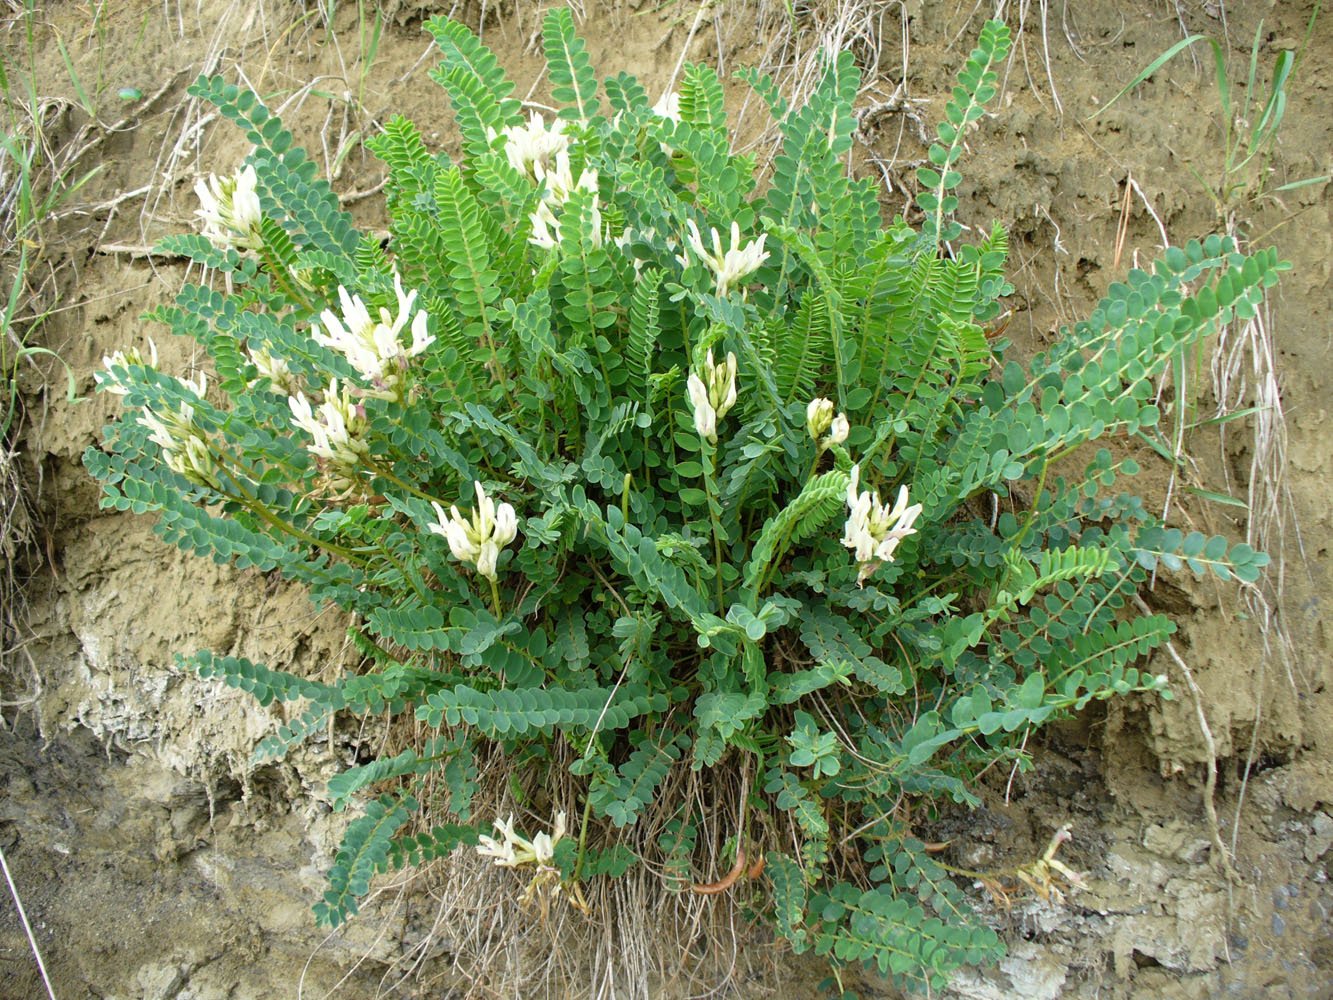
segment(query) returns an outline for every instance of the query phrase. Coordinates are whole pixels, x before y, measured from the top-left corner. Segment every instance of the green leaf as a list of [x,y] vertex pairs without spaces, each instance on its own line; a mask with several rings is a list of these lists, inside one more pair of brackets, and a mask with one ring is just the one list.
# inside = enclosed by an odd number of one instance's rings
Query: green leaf
[[596,96],[597,82],[584,42],[576,35],[572,14],[566,7],[552,7],[546,14],[543,22],[542,39],[552,86],[552,96],[558,102],[568,105],[560,110],[560,117],[570,121],[587,123],[597,114],[599,102]]

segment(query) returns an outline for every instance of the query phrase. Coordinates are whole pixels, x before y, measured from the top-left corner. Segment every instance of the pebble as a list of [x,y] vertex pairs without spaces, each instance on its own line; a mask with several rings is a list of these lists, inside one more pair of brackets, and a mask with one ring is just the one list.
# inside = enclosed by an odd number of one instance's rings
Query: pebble
[[1316,812],[1312,819],[1313,833],[1305,843],[1304,854],[1306,860],[1313,863],[1323,857],[1333,846],[1333,819],[1326,812]]

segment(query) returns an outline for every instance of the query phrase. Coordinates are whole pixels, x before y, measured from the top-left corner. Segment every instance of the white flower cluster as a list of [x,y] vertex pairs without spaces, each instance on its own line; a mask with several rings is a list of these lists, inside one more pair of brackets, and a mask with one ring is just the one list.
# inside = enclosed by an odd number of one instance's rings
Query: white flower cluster
[[[268,379],[274,391],[290,396],[296,389],[297,384],[295,375],[284,358],[272,355],[266,348],[247,348],[247,356],[257,369],[259,377]],[[257,378],[249,383],[252,389],[259,383]]]
[[[724,250],[720,234],[715,228],[710,230],[712,249],[706,247],[695,221],[687,220],[687,244],[696,257],[715,274],[718,297],[724,297],[744,279],[760,268],[770,255],[764,249],[767,234],[761,234],[758,239],[747,244],[741,245],[739,225],[732,221],[730,233],[730,247]],[[683,255],[678,258],[684,266],[688,266],[688,260]]]
[[[158,407],[146,406],[138,418],[138,423],[150,432],[150,439],[162,449],[164,462],[171,469],[197,485],[218,487],[217,466],[205,432],[197,426],[194,417],[194,405],[189,402],[181,402],[172,407]],[[116,351],[102,358],[106,371],[95,373],[95,381],[100,388],[120,396],[128,395],[130,386],[115,373],[133,365],[156,368],[158,363],[156,344],[148,337],[148,358],[137,348]],[[191,394],[201,399],[206,395],[207,376],[201,371],[195,381],[178,377],[179,384]]]
[[201,178],[195,188],[202,207],[196,213],[202,220],[202,233],[216,248],[258,249],[262,244],[259,230],[262,214],[257,192],[257,175],[253,165],[246,165],[236,175],[229,177],[209,176],[207,183]]
[[556,118],[548,129],[542,115],[533,111],[527,125],[507,127],[497,134],[492,129],[488,135],[490,142],[502,137],[505,156],[512,167],[543,187],[542,197],[537,209],[528,215],[533,229],[529,242],[542,249],[554,249],[562,243],[561,214],[570,197],[577,189],[592,192],[593,240],[600,247],[603,238],[601,214],[597,196],[598,171],[584,168],[575,179],[570,158],[571,138],[564,133],[565,122]]
[[130,386],[120,381],[113,369],[125,369],[132,365],[136,365],[156,368],[158,363],[157,349],[151,338],[147,338],[149,356],[146,360],[141,351],[135,348],[115,351],[112,355],[104,355],[102,360],[106,371],[95,373],[94,378],[97,385],[107,391],[123,396],[128,394]]
[[543,249],[552,249],[563,242],[560,219],[555,212],[558,208],[562,213],[572,193],[580,189],[592,192],[592,233],[594,245],[600,246],[603,239],[601,214],[598,199],[598,172],[591,169],[583,169],[576,180],[573,176],[568,150],[556,153],[554,166],[548,169],[539,164],[536,167],[536,177],[545,187],[541,201],[536,210],[529,215],[534,230],[529,242]]
[[405,292],[399,275],[395,271],[394,284],[399,313],[394,318],[386,308],[380,308],[378,321],[371,315],[363,300],[340,285],[339,294],[342,311],[341,317],[329,309],[321,314],[322,332],[318,323],[314,326],[312,336],[317,343],[341,353],[371,387],[364,395],[386,399],[398,398],[409,359],[422,353],[436,339],[427,333],[427,313],[420,309],[411,320],[411,344],[404,346],[400,336],[410,317],[418,291]]
[[[565,122],[557,118],[548,130],[542,115],[534,111],[530,116],[528,125],[507,127],[498,134],[504,138],[503,147],[508,161],[514,169],[537,181],[541,179],[540,171],[545,170],[558,155],[568,151],[571,139],[563,132]],[[489,130],[488,139],[493,142],[497,136],[494,130]]]
[[[151,440],[162,448],[164,460],[168,467],[196,485],[216,488],[218,483],[216,462],[206,436],[194,421],[194,406],[188,402],[181,402],[175,408],[157,410],[147,406],[138,419],[139,424],[149,430]],[[183,387],[201,399],[206,395],[207,381],[205,374],[200,372],[197,383],[186,379],[178,379]]]
[[695,427],[699,435],[716,444],[718,422],[735,404],[737,397],[736,383],[737,361],[734,353],[729,351],[724,362],[715,363],[711,348],[707,354],[703,376],[691,371],[687,381],[687,391],[693,409]]
[[922,504],[908,505],[908,487],[904,485],[892,510],[882,503],[877,492],[859,491],[859,464],[852,468],[847,495],[849,514],[846,522],[843,544],[853,550],[859,564],[858,583],[862,584],[883,563],[893,561],[893,554],[901,540],[916,532],[913,525],[922,511]]
[[288,399],[295,426],[309,434],[314,441],[307,447],[311,453],[328,463],[340,474],[350,474],[369,452],[364,437],[367,425],[364,407],[356,398],[350,386],[341,386],[335,378],[330,383],[319,406],[314,408],[301,391]]
[[812,400],[807,407],[807,428],[811,437],[818,445],[820,452],[825,451],[834,444],[840,444],[846,441],[850,431],[849,421],[845,414],[840,412],[835,415],[835,405],[830,399],[819,397]]
[[502,549],[516,537],[517,523],[515,510],[510,504],[502,502],[497,506],[487,494],[480,482],[473,482],[478,502],[469,519],[464,519],[456,506],[451,506],[448,518],[440,505],[432,500],[438,522],[429,526],[430,531],[445,537],[455,558],[464,563],[474,565],[478,574],[492,581],[496,581],[498,557]]
[[515,832],[513,816],[503,821],[496,819],[493,824],[501,839],[497,839],[484,835],[480,836],[477,851],[481,856],[493,858],[496,866],[514,868],[533,863],[540,869],[553,870],[554,848],[566,835],[566,813],[560,812],[556,817],[554,829],[550,834],[543,832],[536,834],[530,841]]

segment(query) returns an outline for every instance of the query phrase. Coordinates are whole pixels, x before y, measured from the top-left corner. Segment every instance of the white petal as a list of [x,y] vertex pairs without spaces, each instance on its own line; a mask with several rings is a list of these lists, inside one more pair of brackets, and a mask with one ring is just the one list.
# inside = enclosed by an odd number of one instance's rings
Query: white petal
[[443,525],[444,533],[452,554],[460,561],[467,563],[475,562],[479,549],[478,545],[473,540],[467,527],[462,523],[456,507],[452,511],[453,520]]
[[428,333],[428,314],[424,311],[419,311],[414,318],[412,324],[412,342],[407,354],[411,356],[418,356],[437,339]]
[[828,428],[833,415],[834,405],[831,400],[823,397],[815,397],[807,406],[807,429],[812,439],[818,439]]
[[495,517],[495,526],[492,537],[496,544],[502,547],[508,544],[516,537],[516,511],[509,503],[502,503],[497,506]]
[[730,410],[737,400],[736,376],[737,370],[737,360],[734,352],[728,352],[726,363],[726,391],[722,405],[717,408],[720,415]]
[[479,574],[489,579],[494,580],[498,574],[496,570],[500,548],[491,540],[486,540],[481,545],[476,560],[476,569]]
[[550,836],[545,831],[535,835],[532,842],[535,859],[539,865],[547,865],[553,860],[553,844]]
[[709,256],[703,245],[701,236],[697,226],[693,219],[687,219],[687,232],[686,237],[688,245],[701,260],[705,262],[709,262]]
[[692,371],[687,381],[687,391],[693,408],[695,428],[700,435],[712,441],[716,441],[716,414],[709,400],[707,390],[702,380]]

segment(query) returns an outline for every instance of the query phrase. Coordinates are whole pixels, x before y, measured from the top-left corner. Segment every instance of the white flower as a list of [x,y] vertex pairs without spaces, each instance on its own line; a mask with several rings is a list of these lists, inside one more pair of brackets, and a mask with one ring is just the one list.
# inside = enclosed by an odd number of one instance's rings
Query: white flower
[[835,404],[830,400],[822,396],[811,400],[807,407],[807,429],[812,439],[817,441],[829,428],[832,422],[835,410]]
[[215,460],[207,441],[196,428],[194,433],[183,439],[181,446],[166,453],[166,460],[169,467],[197,485],[216,487],[218,483]]
[[915,532],[913,525],[922,510],[922,504],[908,505],[908,487],[904,485],[892,510],[881,503],[878,493],[859,492],[859,464],[852,468],[847,495],[849,514],[842,543],[853,551],[859,564],[858,583],[863,583],[882,563],[893,561],[893,554],[900,541]]
[[542,201],[529,217],[534,231],[528,242],[542,249],[554,249],[559,245],[561,236],[560,225],[549,205]]
[[[682,121],[680,106],[680,97],[679,93],[672,91],[663,94],[652,108],[653,115],[677,123]],[[658,143],[662,152],[668,156],[674,156],[675,150],[666,143]]]
[[[562,219],[557,219],[549,204],[543,202],[528,216],[534,230],[528,242],[542,249],[553,249],[562,244],[565,236],[562,226]],[[603,223],[597,196],[594,195],[590,206],[591,242],[594,247],[601,247],[603,240]]]
[[696,430],[700,436],[712,442],[717,441],[716,428],[717,419],[716,413],[709,400],[707,389],[702,379],[692,371],[687,379],[687,391],[694,413],[694,422]]
[[363,436],[367,428],[364,409],[356,400],[350,387],[341,387],[336,379],[330,382],[323,402],[315,409],[301,392],[288,399],[295,426],[309,434],[313,440],[307,447],[312,454],[330,463],[341,472],[349,472],[356,468],[369,450]]
[[[563,218],[569,211],[567,205],[562,205],[561,218],[557,218],[550,202],[542,201],[528,217],[534,230],[528,242],[542,249],[554,249],[564,242],[565,234],[562,227]],[[603,242],[603,223],[599,205],[599,198],[595,190],[592,195],[590,208],[591,238],[593,247],[600,247]]]
[[145,408],[143,412],[138,418],[138,423],[150,432],[149,439],[165,451],[169,451],[177,446],[177,442],[172,430],[172,424],[170,417],[164,418],[160,416],[151,408]]
[[846,441],[850,432],[850,426],[849,421],[845,414],[840,412],[835,416],[830,425],[828,436],[820,442],[821,449],[826,449],[834,444],[840,444]]
[[440,504],[432,501],[437,517],[437,523],[429,525],[429,530],[446,538],[452,554],[461,562],[474,565],[479,574],[493,581],[497,578],[497,565],[500,551],[517,537],[517,520],[514,508],[508,503],[497,504],[486,493],[480,482],[474,482],[477,503],[469,519],[465,519],[456,505],[451,507],[448,517]]
[[[596,170],[584,169],[576,181],[573,176],[568,150],[561,150],[555,154],[553,167],[540,162],[534,165],[535,177],[545,185],[541,202],[529,218],[534,230],[529,242],[542,249],[553,249],[564,241],[561,223],[570,198],[577,190],[591,192],[591,225],[593,246],[601,247],[604,238],[598,191],[598,174]],[[556,214],[556,209],[560,209],[560,218]]]
[[206,396],[207,390],[207,374],[203,371],[199,371],[195,380],[188,379],[184,377],[178,377],[177,380],[183,388],[191,392],[202,400]]
[[513,815],[504,820],[496,819],[493,824],[501,839],[497,839],[484,835],[479,837],[478,853],[484,857],[491,857],[497,866],[513,868],[528,864],[534,864],[540,869],[552,869],[554,848],[564,837],[566,832],[566,814],[562,812],[557,815],[554,829],[550,834],[543,832],[536,834],[530,841],[514,831]]
[[672,91],[663,94],[653,106],[652,112],[659,117],[676,122],[681,122],[680,101],[680,96],[678,92]]
[[201,178],[194,187],[202,205],[196,213],[202,220],[202,232],[216,248],[258,249],[261,244],[259,229],[262,213],[257,193],[257,176],[253,165],[247,165],[232,177],[209,176],[207,183]]
[[703,377],[691,371],[687,381],[687,391],[694,413],[695,428],[700,435],[714,444],[717,440],[717,423],[735,404],[737,397],[736,382],[737,362],[734,353],[729,352],[724,362],[715,364],[711,348],[707,355]]
[[247,348],[247,356],[257,369],[259,378],[248,383],[251,388],[255,387],[261,379],[268,379],[273,391],[286,395],[291,395],[296,385],[295,377],[285,358],[273,356],[264,346],[257,348]]
[[[194,404],[182,401],[173,407],[156,409],[147,406],[137,421],[150,432],[150,439],[162,449],[164,462],[168,467],[196,485],[218,487],[217,466],[205,432],[194,422]],[[207,384],[206,375],[200,372],[197,382],[182,378],[178,379],[184,389],[202,399],[206,392]]]
[[724,251],[720,235],[716,229],[710,229],[712,247],[711,252],[705,245],[696,223],[691,219],[686,221],[688,232],[686,236],[688,245],[698,259],[714,272],[717,282],[717,294],[723,298],[743,279],[758,270],[770,255],[763,249],[767,234],[761,234],[757,241],[741,246],[739,225],[733,221],[730,232],[730,247]]
[[[511,126],[502,130],[505,154],[511,166],[531,178],[538,179],[538,167],[543,168],[557,155],[567,152],[571,141],[563,132],[565,123],[559,119],[554,120],[548,130],[541,114],[533,111],[527,126]],[[494,139],[493,131],[489,138]]]
[[551,204],[563,206],[575,190],[582,189],[595,193],[598,189],[598,171],[590,169],[584,169],[576,180],[573,176],[570,158],[567,150],[562,150],[555,155],[553,168],[540,163],[534,165],[536,179],[544,184],[543,200]]
[[601,247],[603,240],[603,222],[599,204],[599,197],[595,192],[591,199],[590,216],[592,239],[592,246]]
[[394,273],[394,285],[399,314],[394,318],[387,309],[381,307],[378,321],[373,319],[361,297],[348,294],[347,288],[339,287],[342,317],[327,309],[321,315],[323,332],[317,323],[311,335],[316,342],[342,354],[372,388],[367,394],[379,398],[392,399],[397,397],[409,359],[422,353],[436,339],[427,333],[428,314],[420,309],[411,320],[411,344],[403,345],[400,336],[410,317],[418,292],[405,293],[399,274]]
[[158,363],[158,357],[155,344],[151,338],[146,338],[150,353],[146,360],[138,349],[118,350],[110,355],[104,355],[102,360],[106,372],[96,372],[94,376],[97,385],[105,390],[121,396],[128,394],[129,385],[123,382],[115,375],[114,368],[125,369],[132,365],[156,368]]

